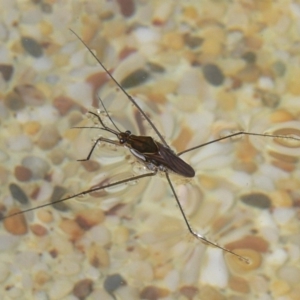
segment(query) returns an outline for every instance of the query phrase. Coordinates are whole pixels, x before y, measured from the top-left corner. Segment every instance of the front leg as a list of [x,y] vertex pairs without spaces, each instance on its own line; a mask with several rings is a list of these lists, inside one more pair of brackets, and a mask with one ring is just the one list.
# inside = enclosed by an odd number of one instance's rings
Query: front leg
[[91,149],[86,159],[80,159],[76,161],[88,161],[90,158],[95,148],[98,143],[98,142],[102,141],[105,142],[119,146],[120,146],[120,143],[118,141],[114,141],[103,137],[101,137],[97,139]]

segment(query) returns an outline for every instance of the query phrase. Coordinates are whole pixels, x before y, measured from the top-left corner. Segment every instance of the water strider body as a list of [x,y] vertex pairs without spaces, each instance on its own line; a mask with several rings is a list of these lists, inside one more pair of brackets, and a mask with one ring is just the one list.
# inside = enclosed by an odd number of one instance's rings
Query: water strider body
[[164,173],[170,187],[177,203],[186,225],[189,231],[193,236],[207,244],[217,247],[237,257],[247,263],[249,263],[248,259],[239,255],[238,254],[215,243],[210,241],[199,233],[193,230],[185,214],[170,178],[170,173],[175,173],[183,177],[192,178],[196,175],[193,168],[179,157],[183,154],[216,142],[237,136],[245,135],[254,136],[259,136],[273,138],[287,138],[299,141],[300,139],[295,137],[290,137],[279,135],[253,133],[242,131],[236,132],[231,134],[185,150],[177,154],[172,150],[156,127],[134,99],[130,96],[85,43],[75,32],[71,30],[84,45],[102,67],[110,78],[127,97],[130,102],[134,105],[156,133],[160,141],[155,140],[149,136],[142,136],[134,135],[129,131],[122,132],[117,126],[109,115],[101,99],[99,99],[104,109],[105,113],[115,128],[115,130],[105,125],[100,115],[90,111],[88,112],[97,118],[102,127],[77,127],[80,128],[95,128],[109,132],[115,136],[118,140],[109,139],[104,137],[100,137],[96,140],[87,157],[81,161],[89,160],[96,146],[100,142],[104,142],[128,148],[132,155],[138,159],[150,172],[101,186],[97,186],[65,198],[61,199],[6,216],[2,220],[7,218],[43,207],[61,202],[96,191],[128,182],[154,176],[159,172]]

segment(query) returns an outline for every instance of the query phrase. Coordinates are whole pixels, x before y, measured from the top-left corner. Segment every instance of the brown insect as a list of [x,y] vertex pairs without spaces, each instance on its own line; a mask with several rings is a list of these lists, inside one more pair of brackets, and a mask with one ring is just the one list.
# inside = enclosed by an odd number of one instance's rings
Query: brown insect
[[154,176],[159,172],[164,174],[171,189],[189,232],[196,238],[210,245],[221,249],[237,257],[244,262],[249,263],[248,259],[209,240],[204,236],[195,231],[190,224],[188,219],[185,214],[181,204],[176,193],[170,177],[171,172],[186,178],[193,178],[195,175],[195,170],[180,157],[183,154],[200,148],[219,141],[238,136],[246,135],[251,136],[258,136],[272,138],[287,138],[299,141],[300,139],[292,136],[253,133],[242,131],[236,132],[209,142],[190,148],[178,153],[176,153],[172,150],[156,127],[137,103],[126,91],[112,75],[80,37],[72,30],[71,30],[84,45],[102,67],[110,78],[127,97],[130,102],[134,105],[156,133],[160,141],[155,140],[149,136],[142,136],[134,135],[128,130],[122,133],[109,115],[101,99],[99,99],[104,109],[105,114],[113,125],[115,130],[105,125],[100,115],[90,111],[88,112],[95,117],[96,117],[102,127],[76,127],[79,128],[96,128],[110,133],[115,136],[117,140],[110,139],[103,137],[98,138],[95,142],[86,158],[79,161],[85,161],[89,160],[96,146],[100,141],[122,147],[128,148],[132,155],[146,167],[150,172],[105,185],[92,188],[56,201],[25,210],[3,217],[1,220],[20,214],[51,205],[63,202],[70,199],[121,184],[142,179],[148,177]]

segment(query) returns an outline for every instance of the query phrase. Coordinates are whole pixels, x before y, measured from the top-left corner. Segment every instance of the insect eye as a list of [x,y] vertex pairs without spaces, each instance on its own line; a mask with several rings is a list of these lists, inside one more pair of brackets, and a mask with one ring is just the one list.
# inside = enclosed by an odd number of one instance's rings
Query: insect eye
[[124,132],[129,135],[131,135],[131,131],[127,130]]

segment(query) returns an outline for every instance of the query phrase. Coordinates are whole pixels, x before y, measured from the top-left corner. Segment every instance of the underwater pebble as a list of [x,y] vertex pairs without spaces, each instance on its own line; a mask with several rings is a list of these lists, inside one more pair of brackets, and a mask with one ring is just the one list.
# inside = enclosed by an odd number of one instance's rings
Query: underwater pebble
[[0,237],[0,250],[3,251],[9,251],[15,248],[18,244],[20,240],[20,237],[7,234],[1,234]]
[[18,152],[31,150],[33,146],[32,142],[28,136],[21,134],[21,135],[10,137],[7,140],[8,147],[13,151],[17,151]]
[[140,291],[140,296],[142,299],[149,300],[156,300],[169,296],[170,292],[168,289],[158,287],[154,286],[148,286],[144,288],[143,288],[141,292]]
[[252,250],[250,249],[260,252],[267,252],[269,247],[269,243],[264,239],[262,237],[256,236],[250,236],[250,235],[234,242],[229,243],[225,246],[231,250],[236,249],[247,249]]
[[73,290],[73,295],[80,299],[81,300],[86,299],[86,297],[90,295],[93,290],[93,281],[90,279],[84,279],[80,281],[76,283],[75,284]]
[[48,282],[50,279],[51,278],[49,273],[43,270],[40,270],[35,273],[34,278],[35,283],[36,283],[41,286]]
[[14,170],[14,174],[16,178],[17,179],[22,182],[25,182],[30,180],[32,176],[32,172],[27,168],[22,166],[16,166]]
[[197,290],[199,289],[193,286],[191,286],[185,285],[187,286],[182,286],[180,289],[180,293],[185,296],[188,300],[190,300],[197,299],[195,298],[199,291]]
[[238,277],[232,276],[229,281],[229,286],[231,289],[240,293],[244,293],[245,294],[249,292],[250,290],[250,289],[249,285],[247,281],[241,277]]
[[43,50],[41,46],[37,41],[30,37],[22,37],[21,39],[21,43],[25,51],[32,56],[36,58],[38,58],[42,56],[43,54]]
[[34,135],[39,132],[40,128],[41,128],[41,124],[39,122],[35,121],[30,121],[24,124],[24,132],[29,135]]
[[274,93],[270,92],[265,92],[261,93],[261,99],[264,105],[268,106],[266,107],[274,108],[278,106],[281,100],[280,96]]
[[214,300],[226,300],[225,296],[224,296],[217,290],[215,288],[208,285],[204,285],[203,287],[202,285],[200,290],[199,288],[199,298],[197,299]]
[[72,292],[73,288],[73,283],[69,280],[65,278],[57,277],[59,278],[55,278],[54,281],[51,282],[51,286],[49,290],[49,296],[51,300],[67,299],[65,297],[70,293]]
[[39,209],[38,211],[37,209],[37,216],[40,221],[45,223],[49,223],[53,221],[53,214],[49,211],[43,209]]
[[273,212],[273,216],[275,221],[279,224],[288,224],[288,222],[295,218],[296,212],[293,208],[275,208]]
[[283,110],[279,110],[272,112],[270,118],[273,123],[286,122],[294,120],[294,119],[293,115],[289,112],[285,110],[281,109]]
[[285,265],[287,266],[282,266],[278,271],[278,277],[287,282],[291,285],[295,285],[299,284],[300,280],[300,269],[295,266],[291,266]]
[[288,191],[281,190],[277,190],[271,194],[272,206],[276,208],[281,207],[292,207],[293,205],[293,201],[292,197]]
[[23,167],[24,167],[28,169],[32,172],[32,175],[33,179],[41,179],[45,177],[47,173],[50,169],[50,166],[47,162],[47,161],[41,158],[34,156],[28,156],[24,158],[23,158],[21,163]]
[[252,194],[242,195],[240,198],[243,203],[250,206],[262,209],[270,208],[271,204],[271,202],[270,198],[266,195],[262,193],[250,193]]
[[142,69],[139,69],[131,73],[125,78],[120,82],[121,86],[126,89],[127,89],[140,85],[145,82],[148,78],[149,77],[149,73],[146,71]]
[[5,105],[10,109],[14,111],[17,111],[22,109],[25,107],[25,103],[23,99],[19,93],[16,91],[14,90],[5,95],[4,102]]
[[135,12],[135,4],[133,0],[117,0],[118,5],[119,4],[121,12],[124,17],[128,17],[132,16]]
[[39,137],[37,141],[37,145],[43,150],[48,150],[52,148],[57,145],[57,144],[61,138],[59,133],[56,127],[52,125],[45,125],[42,129],[40,133]]
[[203,38],[196,36],[192,36],[189,34],[188,34],[184,36],[184,41],[186,45],[192,49],[199,47],[203,42]]
[[22,204],[27,204],[28,202],[28,198],[24,191],[16,184],[12,183],[9,185],[9,189],[11,194],[13,198]]
[[81,210],[76,216],[75,220],[80,227],[84,230],[88,230],[90,229],[94,226],[102,222],[103,221],[105,217],[103,211],[99,209],[88,209],[84,210]]
[[0,64],[0,73],[2,74],[3,78],[5,81],[9,81],[11,78],[14,70],[12,65],[4,64]]
[[151,265],[149,262],[145,261],[137,261],[139,260],[130,262],[126,269],[129,278],[130,277],[135,278],[135,274],[139,274],[139,279],[144,282],[152,282],[154,278],[153,270]]
[[291,288],[286,281],[282,280],[275,279],[270,285],[270,291],[273,296],[275,299],[280,296],[286,295],[290,290]]
[[45,96],[43,91],[36,86],[29,84],[22,84],[24,85],[19,85],[15,87],[15,91],[21,96],[23,100],[27,105],[38,106],[42,106],[46,101],[46,96]]
[[238,275],[243,274],[246,272],[252,271],[259,268],[262,262],[262,258],[259,252],[249,249],[236,249],[233,251],[237,254],[250,260],[250,263],[246,263],[242,261],[237,257],[230,254],[229,254],[225,256],[226,258],[227,264],[230,270]]
[[114,274],[112,275],[108,275],[104,281],[103,286],[105,290],[109,293],[112,293],[120,287],[125,285],[127,284],[126,282],[120,274]]
[[100,169],[100,165],[97,161],[89,160],[90,161],[86,161],[82,162],[82,164],[86,171],[90,172],[94,172]]
[[273,252],[268,255],[266,262],[270,264],[278,265],[283,265],[286,261],[288,257],[288,256],[287,252],[283,249],[282,249],[278,248],[280,249],[275,249]]
[[96,240],[99,245],[105,246],[110,244],[112,236],[110,230],[104,226],[100,225],[99,225],[92,227],[89,231],[89,235],[92,240]]
[[80,226],[73,220],[68,219],[64,219],[60,222],[59,227],[59,228],[69,236],[72,240],[76,240],[80,238],[84,233],[84,232]]
[[80,273],[81,268],[77,261],[73,260],[75,259],[71,257],[63,257],[65,258],[61,261],[60,262],[58,266],[57,264],[57,272],[62,275],[67,276],[71,276]]
[[44,236],[48,234],[48,230],[43,226],[39,224],[31,224],[30,226],[30,230],[37,236],[42,237],[40,236]]
[[104,267],[108,267],[110,264],[110,258],[109,253],[105,248],[100,245],[94,244],[92,244],[89,248],[87,252],[88,259],[91,265],[95,267],[95,268]]
[[24,250],[26,251],[19,252],[15,255],[14,262],[20,269],[27,269],[39,263],[40,257],[38,253],[30,250]]
[[[207,252],[207,260],[206,264],[202,268],[200,276],[201,277],[201,281],[203,284],[207,284],[212,286],[216,286],[222,288],[226,287],[228,284],[228,279],[229,275],[227,270],[223,256],[223,252],[218,249],[209,248]],[[218,270],[218,272],[215,271]]]
[[[65,195],[66,191],[67,190],[63,187],[59,186],[55,186],[52,193],[50,200],[52,202],[59,200]],[[69,210],[69,209],[66,203],[62,202],[58,202],[60,203],[56,203],[52,204],[53,208],[54,208],[57,210],[64,212]]]
[[41,4],[41,8],[42,12],[46,13],[47,14],[51,14],[53,10],[51,4],[49,3],[42,2]]
[[[27,233],[28,229],[26,220],[24,214],[20,214],[13,217],[8,218],[3,221],[4,226],[7,231],[14,235],[23,235]],[[8,211],[7,215],[9,215],[20,212],[20,209],[16,208],[13,208]]]
[[63,162],[65,158],[65,153],[60,149],[56,148],[52,150],[50,154],[49,152],[48,158],[52,161],[50,162],[54,165],[59,165]]
[[71,108],[75,105],[74,101],[70,98],[65,96],[57,96],[53,101],[53,106],[59,111],[60,115],[64,116],[65,115],[68,113]]
[[224,78],[225,79],[222,71],[217,65],[213,64],[207,64],[203,66],[203,74],[205,78],[211,85],[216,86],[220,86],[224,82]]
[[286,66],[284,62],[281,61],[277,61],[273,63],[272,67],[273,69],[279,77],[284,76],[284,75],[286,71]]
[[242,55],[242,57],[248,64],[252,64],[256,62],[256,55],[255,53],[250,51],[251,52],[247,52]]

